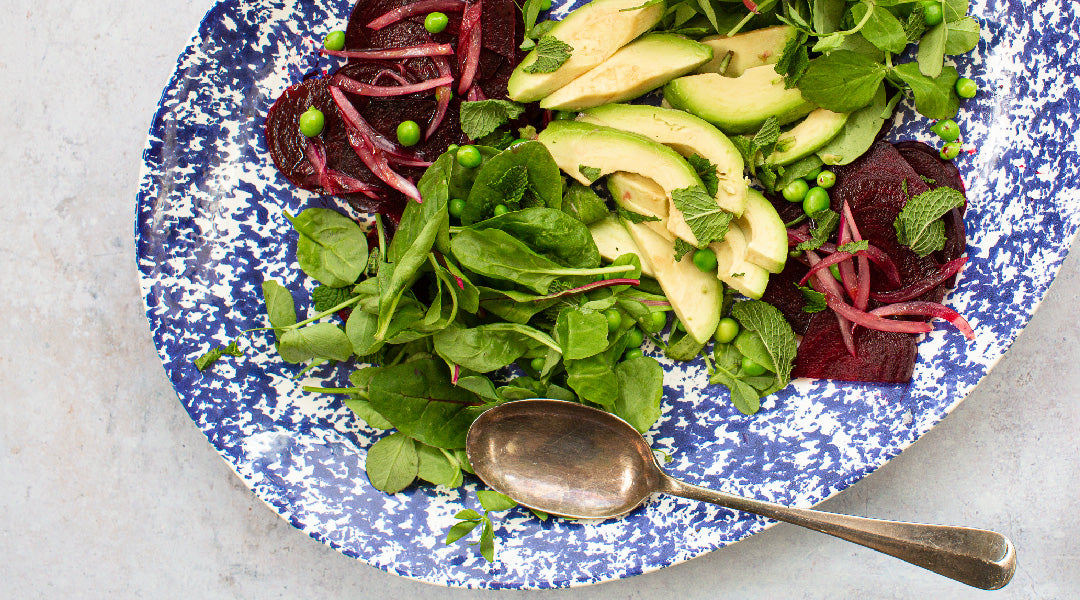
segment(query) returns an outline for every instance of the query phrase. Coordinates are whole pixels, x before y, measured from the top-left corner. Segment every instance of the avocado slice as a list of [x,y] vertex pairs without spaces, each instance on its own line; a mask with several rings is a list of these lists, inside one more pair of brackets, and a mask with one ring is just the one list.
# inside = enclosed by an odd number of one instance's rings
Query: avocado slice
[[785,89],[783,77],[775,72],[772,65],[749,68],[738,78],[725,77],[715,73],[705,73],[677,78],[668,83],[664,89],[664,97],[672,107],[690,112],[715,125],[724,133],[747,133],[755,131],[770,117],[776,117],[781,125],[792,122],[809,114],[815,106],[805,100],[798,88]]
[[789,130],[781,134],[779,142],[787,145],[782,152],[775,152],[764,159],[758,159],[758,164],[767,163],[771,165],[787,165],[807,156],[824,146],[841,132],[848,119],[849,113],[837,113],[819,107],[813,111],[802,121]]
[[[627,230],[616,216],[612,214],[588,226],[590,233],[602,257],[609,260],[614,260],[623,255],[631,253],[641,257],[642,253]],[[651,268],[651,264],[647,264],[642,260],[642,274],[656,278]]]
[[717,276],[721,281],[742,294],[753,299],[760,299],[764,293],[768,283],[770,274],[765,268],[746,261],[747,243],[743,230],[735,223],[731,223],[724,240],[709,245],[716,255],[718,267]]
[[531,51],[513,71],[507,85],[507,93],[511,99],[521,102],[530,102],[540,100],[611,57],[616,51],[653,27],[662,17],[667,7],[663,0],[648,6],[640,0],[594,0],[571,13],[554,25],[547,34],[571,46],[573,50],[569,59],[552,73],[529,73],[524,70],[536,61],[538,56],[536,50]]
[[747,240],[746,261],[758,265],[773,273],[778,273],[783,270],[788,254],[788,236],[784,223],[771,203],[758,190],[750,189],[748,193],[747,210],[734,223],[741,229]]
[[605,104],[633,99],[675,78],[685,74],[711,59],[712,51],[710,47],[678,35],[670,34],[650,34],[623,47],[605,61],[554,92],[539,102],[542,109],[580,110]]
[[[797,32],[794,27],[787,25],[781,25],[740,33],[734,36],[711,36],[703,38],[699,41],[713,48],[713,59],[698,68],[697,73],[716,73],[730,77],[739,77],[749,68],[777,63],[787,43],[796,36]],[[722,72],[720,68],[728,52],[732,52],[732,57]]]
[[623,220],[624,225],[641,251],[639,255],[643,266],[648,264],[674,311],[690,335],[701,344],[707,343],[719,324],[722,295],[722,284],[713,274],[701,271],[693,262],[691,254],[686,255],[677,263],[674,258],[674,242],[661,236],[643,223],[636,224]]
[[715,198],[720,207],[736,215],[741,215],[745,208],[747,184],[743,174],[744,164],[742,156],[732,142],[715,127],[706,121],[684,111],[644,105],[612,104],[587,110],[578,117],[579,121],[598,124],[625,130],[643,135],[657,142],[668,146],[683,156],[700,155],[717,166],[718,188]]

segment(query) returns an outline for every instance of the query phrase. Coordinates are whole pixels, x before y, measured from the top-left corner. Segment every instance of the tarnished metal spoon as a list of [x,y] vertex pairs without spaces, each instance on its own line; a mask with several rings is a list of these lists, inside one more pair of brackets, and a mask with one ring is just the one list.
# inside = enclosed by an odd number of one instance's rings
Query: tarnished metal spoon
[[526,506],[554,514],[577,518],[605,518],[625,515],[657,491],[715,504],[806,527],[869,547],[977,588],[998,589],[1007,584],[1015,571],[1014,545],[1001,534],[979,529],[878,520],[788,507],[711,490],[676,480],[662,471],[649,445],[633,427],[614,415],[578,404],[555,400],[539,399],[510,402],[488,410],[473,423],[467,438],[467,455],[475,472],[487,485]]

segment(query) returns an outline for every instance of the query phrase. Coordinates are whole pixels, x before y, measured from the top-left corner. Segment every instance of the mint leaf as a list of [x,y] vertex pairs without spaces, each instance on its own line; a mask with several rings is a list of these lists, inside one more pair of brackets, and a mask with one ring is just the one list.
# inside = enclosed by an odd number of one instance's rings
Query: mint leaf
[[674,259],[676,262],[680,262],[686,254],[697,249],[693,245],[680,238],[676,238],[674,246]]
[[800,252],[816,250],[831,237],[839,223],[839,214],[831,209],[826,209],[813,215],[815,225],[811,229],[811,240],[800,243],[795,249]]
[[826,298],[824,294],[813,289],[796,284],[796,286],[803,296],[807,303],[803,308],[803,312],[812,313],[821,312],[827,308]]
[[676,190],[672,193],[672,200],[676,208],[683,213],[683,217],[700,245],[703,247],[713,242],[722,241],[726,235],[732,214],[721,209],[712,195],[708,194],[704,188],[695,186]]
[[523,69],[528,73],[547,73],[554,72],[566,62],[572,55],[573,47],[549,34],[542,37],[537,44],[535,50],[537,56],[535,61]]
[[686,160],[695,171],[705,186],[707,192],[711,195],[715,196],[718,190],[718,183],[717,166],[706,158],[699,155],[695,154],[688,157]]
[[588,179],[590,183],[595,182],[601,175],[602,171],[600,168],[592,167],[584,165],[579,165],[578,169],[580,173]]
[[775,367],[776,383],[766,394],[778,390],[787,385],[796,353],[796,344],[795,335],[781,312],[776,308],[762,301],[751,300],[735,303],[732,307],[732,315],[744,328],[757,334],[764,345]]
[[923,115],[933,119],[945,119],[955,117],[959,108],[959,99],[955,91],[955,83],[959,76],[955,67],[949,66],[943,68],[940,76],[932,79],[922,74],[918,64],[911,62],[897,65],[892,71],[910,87],[913,93],[917,110]]
[[800,31],[797,35],[788,41],[774,69],[779,74],[785,76],[785,90],[795,87],[809,66],[809,58],[806,43],[808,36],[805,32]]
[[762,125],[751,141],[754,154],[761,151],[763,159],[773,153],[779,141],[781,131],[778,121],[776,117],[769,117]]
[[657,222],[662,220],[654,216],[648,216],[625,209],[620,206],[617,210],[617,214],[622,218],[636,224],[644,222]]
[[235,339],[228,346],[222,347],[214,347],[205,354],[192,361],[199,371],[204,371],[215,363],[225,355],[240,357],[244,354],[239,348],[238,343]]
[[847,50],[837,50],[830,54],[813,59],[799,83],[799,87],[805,99],[824,108],[837,112],[852,112],[870,103],[886,73],[885,66],[866,56]]
[[313,308],[315,312],[324,312],[339,305],[347,300],[354,295],[349,288],[334,288],[324,285],[319,285],[312,291]]
[[490,134],[502,125],[520,116],[524,111],[524,106],[513,101],[495,99],[475,101],[465,101],[460,104],[460,113],[459,118],[462,131],[471,139],[475,140]]
[[908,18],[904,25],[905,35],[909,43],[913,43],[919,41],[924,34],[927,28],[924,13],[918,10],[915,10],[910,13]]
[[742,156],[746,165],[754,165],[755,163],[754,155],[756,151],[750,138],[736,135],[737,136],[730,136],[729,139]]
[[952,209],[962,206],[965,201],[962,193],[950,187],[940,187],[923,193],[910,199],[905,205],[894,223],[897,234],[897,240],[902,244],[909,246],[913,252],[922,257],[943,248],[945,243],[944,224],[940,219]]
[[853,241],[838,247],[837,250],[843,252],[854,254],[861,251],[867,251],[869,244],[869,240],[862,240],[860,241]]
[[506,204],[518,204],[529,187],[528,168],[524,165],[513,165],[508,169],[495,181],[491,187],[502,195]]

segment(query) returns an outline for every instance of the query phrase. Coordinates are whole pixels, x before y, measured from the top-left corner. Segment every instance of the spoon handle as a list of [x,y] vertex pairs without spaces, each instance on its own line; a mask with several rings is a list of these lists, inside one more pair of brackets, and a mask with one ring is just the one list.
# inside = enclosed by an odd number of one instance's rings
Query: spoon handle
[[999,589],[1009,582],[1015,570],[1015,550],[1010,540],[997,532],[969,528],[879,520],[804,509],[792,508],[768,502],[744,498],[689,484],[665,475],[661,491],[767,517],[816,530],[884,553],[974,587],[989,590]]

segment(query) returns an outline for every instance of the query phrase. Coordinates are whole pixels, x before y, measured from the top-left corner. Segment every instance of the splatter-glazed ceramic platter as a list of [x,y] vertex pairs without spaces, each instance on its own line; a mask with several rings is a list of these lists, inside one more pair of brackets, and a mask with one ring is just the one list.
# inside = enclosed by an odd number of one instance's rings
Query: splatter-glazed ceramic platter
[[[264,278],[277,278],[298,294],[311,285],[294,266],[293,234],[282,212],[336,203],[293,188],[274,170],[262,136],[263,119],[275,97],[318,65],[309,41],[345,24],[350,0],[223,0],[209,12],[181,56],[151,125],[139,190],[136,229],[138,267],[153,339],[178,397],[207,438],[254,493],[297,528],[351,557],[399,575],[451,586],[502,588],[547,588],[587,584],[639,574],[687,560],[762,530],[767,520],[673,497],[655,498],[624,519],[592,523],[536,519],[516,508],[498,523],[498,561],[490,565],[470,546],[442,543],[453,514],[465,506],[476,508],[475,483],[460,491],[418,486],[392,497],[372,489],[363,471],[365,450],[379,433],[362,426],[335,397],[303,393],[301,385],[344,385],[344,369],[320,368],[296,380],[296,369],[277,360],[266,338],[253,337],[244,358],[223,362],[203,375],[190,362],[212,343],[226,343],[242,330],[265,325],[259,287]],[[963,106],[960,117],[966,152],[956,161],[970,189],[968,266],[946,302],[970,319],[978,336],[970,343],[952,328],[941,328],[920,344],[914,380],[910,385],[841,384],[802,379],[766,400],[757,416],[745,417],[732,408],[722,388],[707,387],[703,365],[666,366],[664,415],[649,436],[651,444],[673,457],[667,468],[677,477],[739,494],[806,507],[843,490],[899,453],[951,411],[993,367],[1034,312],[1056,272],[1080,223],[1078,135],[1078,6],[1070,0],[1037,2],[976,0],[972,8],[985,33],[977,51],[957,62],[960,73],[978,79],[983,93]],[[904,105],[891,138],[930,140],[926,121]],[[557,17],[571,7],[555,0]]]

